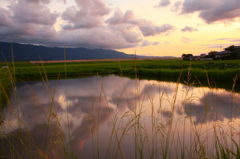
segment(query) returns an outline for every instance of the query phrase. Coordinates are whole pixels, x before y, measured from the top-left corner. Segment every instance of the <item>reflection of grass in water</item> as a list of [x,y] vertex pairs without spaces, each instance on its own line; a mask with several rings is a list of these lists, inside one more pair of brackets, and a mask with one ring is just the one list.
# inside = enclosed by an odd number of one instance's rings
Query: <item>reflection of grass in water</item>
[[[130,134],[134,142],[134,159],[156,159],[160,158],[165,159],[177,158],[182,159],[188,158],[191,159],[195,158],[204,159],[211,158],[215,159],[240,158],[240,143],[234,137],[237,128],[229,123],[227,130],[223,129],[227,125],[216,124],[208,125],[209,131],[204,133],[200,126],[195,125],[194,120],[191,116],[178,120],[176,117],[176,100],[178,95],[179,81],[175,89],[173,97],[170,99],[168,117],[167,119],[162,116],[163,108],[163,98],[167,95],[160,90],[158,94],[159,98],[159,106],[155,106],[152,96],[146,96],[144,99],[140,97],[136,99],[131,109],[120,116],[117,112],[112,116],[111,131],[107,141],[107,147],[106,151],[102,152],[101,139],[96,126],[104,112],[98,111],[95,104],[92,105],[92,112],[87,117],[86,121],[93,124],[89,129],[91,133],[92,143],[92,152],[94,158],[115,158],[123,159],[128,158],[126,152],[126,140],[128,140]],[[40,158],[44,159],[53,158],[64,158],[68,159],[77,158],[71,149],[71,144],[65,138],[71,138],[71,131],[70,120],[67,115],[68,134],[63,134],[59,119],[55,109],[55,96],[57,85],[53,87],[50,86],[47,73],[49,69],[42,65],[37,67],[43,83],[47,91],[50,102],[49,109],[46,119],[46,124],[38,126],[31,130],[18,130],[6,135],[2,133],[0,141],[0,158]],[[13,98],[19,101],[15,84],[15,69],[8,68],[0,74],[10,78],[1,81],[1,91],[4,95],[5,100],[10,101],[6,88],[13,87]],[[143,117],[145,112],[144,107],[144,100],[147,100],[151,109],[151,121],[146,125]],[[185,84],[192,85],[192,77],[195,77],[191,67],[191,74],[188,68],[186,72],[182,71],[182,75],[186,76]],[[136,96],[140,94],[140,82],[136,79],[135,92]],[[186,86],[185,95],[186,101],[191,100],[190,90]],[[214,144],[208,144],[208,133],[214,137]],[[101,85],[101,93],[99,96],[100,101],[105,95],[103,85]],[[72,68],[65,65],[65,77],[67,77],[68,71]],[[184,123],[182,134],[178,123]],[[137,77],[137,70],[135,65],[135,77]],[[234,82],[232,91],[237,84]],[[206,106],[206,111],[210,111],[207,105]],[[211,84],[210,79],[206,78],[210,81],[207,83]],[[121,72],[125,71],[121,67]],[[68,106],[66,112],[68,115]],[[19,123],[22,123],[19,117]],[[59,80],[60,76],[56,78]]]
[[[114,74],[127,76],[130,77],[135,77],[136,70],[139,78],[163,80],[176,81],[180,74],[182,74],[182,78],[179,82],[184,82],[187,78],[189,71],[189,62],[180,60],[139,60],[133,61],[124,61],[112,62],[108,61],[96,62],[65,63],[45,64],[44,65],[45,70],[49,78],[56,78],[56,76],[61,75],[61,77],[79,77],[95,75],[97,74],[102,75]],[[225,83],[232,83],[233,79],[240,73],[239,64],[240,60],[228,60],[226,61],[193,61],[191,64],[191,72],[192,80],[196,81],[195,85],[208,85],[207,80],[214,81],[211,85],[215,87],[224,87],[229,89],[229,85]],[[39,67],[43,64],[33,64],[25,62],[18,62],[14,64],[15,68],[15,75],[17,80],[25,81],[28,80],[37,80],[41,79],[41,75],[39,73]],[[0,67],[5,64],[2,63]]]
[[[54,109],[55,102],[54,101],[55,89],[50,88],[48,77],[44,71],[40,71],[41,73],[42,81],[49,95],[49,98],[51,102],[49,105],[49,111],[46,117],[46,124],[38,125],[32,129],[22,129],[25,125],[24,121],[21,120],[20,108],[18,102],[19,101],[18,94],[15,84],[16,83],[14,65],[10,66],[9,63],[8,67],[0,72],[6,78],[1,78],[1,93],[5,93],[1,97],[2,101],[0,103],[4,105],[7,101],[10,107],[17,110],[16,122],[19,126],[19,128],[8,134],[4,134],[0,129],[1,136],[0,143],[0,158],[6,159],[15,158],[23,159],[28,158],[41,158],[47,159],[52,157],[57,158],[64,156],[64,158],[73,158],[74,155],[72,155],[64,142],[64,135],[61,129],[59,121]],[[11,100],[9,94],[9,89],[11,89]],[[15,103],[10,103],[12,99]],[[42,111],[38,113],[43,113]],[[34,102],[38,102],[37,100]]]
[[1,76],[0,83],[1,90],[0,93],[0,108],[1,108],[3,107],[8,96],[8,91],[7,87],[8,88],[10,84],[7,78],[7,76],[8,76],[6,71],[4,70],[0,70],[0,78]]

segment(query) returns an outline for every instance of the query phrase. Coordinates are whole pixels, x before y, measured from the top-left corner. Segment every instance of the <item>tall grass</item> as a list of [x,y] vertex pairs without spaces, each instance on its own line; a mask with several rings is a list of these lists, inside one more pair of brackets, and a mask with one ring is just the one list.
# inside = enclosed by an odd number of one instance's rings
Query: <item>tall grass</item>
[[[64,63],[44,64],[45,69],[49,78],[52,79],[59,75],[64,78],[67,72],[68,78],[72,78],[97,75],[106,75],[113,74],[125,76],[135,78],[135,73],[137,70],[138,78],[143,79],[165,80],[170,81],[176,81],[182,73],[182,79],[178,82],[184,83],[186,79],[188,73],[189,63],[188,61],[174,60],[137,60],[135,61],[107,62],[90,62],[68,63]],[[207,79],[215,82],[211,85],[215,87],[227,88],[231,91],[231,84],[236,76],[240,74],[239,64],[240,60],[234,60],[230,61],[196,61],[192,62],[191,66],[191,70],[192,80],[197,81],[195,85],[208,86]],[[16,80],[20,81],[35,80],[41,80],[41,76],[39,73],[39,67],[43,64],[34,64],[21,62],[17,62],[15,65],[15,74]],[[239,85],[239,78],[236,83]]]

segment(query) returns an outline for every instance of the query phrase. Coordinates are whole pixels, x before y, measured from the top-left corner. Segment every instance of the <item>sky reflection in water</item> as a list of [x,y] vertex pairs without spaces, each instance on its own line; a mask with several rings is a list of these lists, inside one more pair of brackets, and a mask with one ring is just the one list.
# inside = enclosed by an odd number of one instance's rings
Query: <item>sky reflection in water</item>
[[[26,158],[37,155],[39,156],[47,154],[50,158],[63,158],[64,154],[59,153],[65,148],[67,153],[71,152],[79,158],[94,158],[100,151],[100,156],[107,158],[113,158],[121,154],[114,149],[118,149],[113,146],[109,149],[109,143],[117,141],[110,139],[112,132],[114,126],[118,126],[117,130],[121,131],[128,123],[133,118],[125,114],[133,114],[137,112],[141,112],[141,120],[150,139],[155,137],[150,135],[152,116],[156,117],[156,125],[167,126],[172,120],[178,127],[178,135],[185,135],[190,134],[185,130],[190,130],[190,126],[186,124],[186,120],[192,121],[199,128],[199,132],[205,131],[209,124],[216,122],[228,122],[232,120],[237,124],[240,116],[240,95],[228,92],[220,89],[198,88],[189,87],[179,84],[167,82],[162,82],[142,80],[141,81],[115,76],[107,76],[105,77],[95,77],[55,81],[50,81],[50,88],[40,82],[22,83],[18,84],[18,92],[16,97],[12,96],[11,102],[4,112],[5,119],[2,125],[2,130],[6,135],[0,142],[7,145],[8,141],[12,141],[11,145],[16,145],[16,149]],[[123,151],[127,158],[134,158],[134,143],[133,130],[129,129],[122,142]],[[1,148],[1,153],[8,158],[10,148]],[[21,142],[15,139],[16,134],[22,137],[24,142],[29,143],[21,146]],[[117,118],[118,123],[114,125]],[[29,150],[28,153],[23,150]],[[35,146],[31,146],[33,142]],[[147,156],[147,152],[143,155]],[[98,146],[98,151],[95,151]]]

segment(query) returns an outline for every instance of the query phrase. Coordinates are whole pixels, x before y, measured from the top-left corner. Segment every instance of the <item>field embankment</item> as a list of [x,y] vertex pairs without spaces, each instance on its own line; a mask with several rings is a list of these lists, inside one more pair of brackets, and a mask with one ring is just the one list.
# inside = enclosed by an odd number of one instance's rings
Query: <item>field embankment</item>
[[216,61],[196,61],[188,62],[190,61],[172,60],[131,60],[127,61],[104,61],[65,63],[52,63],[43,64],[21,63],[15,63],[16,79],[21,81],[41,79],[41,76],[45,73],[50,77],[56,78],[59,74],[62,77],[68,76],[66,77],[79,77],[89,75],[97,75],[116,74],[130,76],[134,76],[136,75],[140,78],[158,79],[171,78],[175,80],[181,75],[183,80],[186,80],[190,78],[193,80],[207,81],[213,81],[232,82],[235,77],[240,74],[240,60]]

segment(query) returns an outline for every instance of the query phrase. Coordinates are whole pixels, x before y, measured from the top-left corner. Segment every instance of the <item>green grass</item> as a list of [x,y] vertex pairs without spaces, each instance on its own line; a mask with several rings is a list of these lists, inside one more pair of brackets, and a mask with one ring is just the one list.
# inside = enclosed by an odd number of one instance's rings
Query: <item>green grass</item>
[[[140,61],[130,61],[108,62],[92,62],[70,63],[66,63],[66,67],[68,75],[95,74],[97,73],[102,74],[121,73],[121,71],[126,74],[130,74],[134,73],[135,69],[136,69],[141,73],[157,76],[163,72],[162,75],[171,77],[175,77],[179,75],[183,71],[189,70],[189,67],[191,67],[191,71],[200,79],[206,79],[205,73],[208,72],[210,77],[212,76],[216,80],[231,80],[235,77],[237,73],[240,73],[240,60],[218,61],[193,61],[193,62],[177,60],[142,60]],[[45,71],[51,75],[57,75],[58,73],[63,74],[65,73],[65,63],[47,64],[32,64],[25,62],[15,63],[16,73],[16,78],[20,80],[24,80],[30,78],[27,76],[32,75],[39,76],[39,71],[44,67]],[[229,76],[227,77],[222,77],[223,73]],[[7,64],[1,63],[2,66]]]
[[[15,76],[17,81],[36,80],[41,80],[42,74],[40,73],[46,73],[49,78],[56,79],[59,75],[63,78],[65,76],[69,78],[74,77],[79,77],[95,75],[103,75],[114,74],[126,76],[131,77],[135,77],[136,73],[140,79],[148,79],[165,80],[176,81],[181,74],[181,78],[180,83],[190,79],[193,81],[197,81],[204,85],[208,85],[210,80],[214,87],[227,87],[222,85],[228,84],[228,90],[233,84],[233,80],[236,76],[240,74],[240,60],[216,61],[193,61],[193,62],[178,60],[139,60],[135,61],[133,60],[131,61],[107,62],[92,62],[70,63],[41,64],[32,64],[25,62],[15,63],[15,69],[16,71]],[[0,66],[6,64],[2,63]]]

